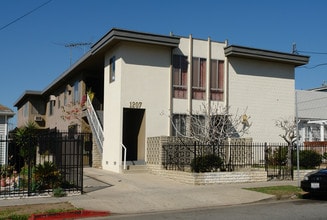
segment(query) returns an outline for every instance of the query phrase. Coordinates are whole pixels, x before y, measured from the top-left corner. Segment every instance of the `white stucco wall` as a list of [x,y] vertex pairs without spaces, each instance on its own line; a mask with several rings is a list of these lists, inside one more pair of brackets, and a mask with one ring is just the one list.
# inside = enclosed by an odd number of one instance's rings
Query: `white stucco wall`
[[246,109],[246,115],[252,117],[248,120],[252,125],[246,137],[252,137],[254,142],[283,142],[283,140],[278,136],[284,132],[281,129],[275,126],[276,120],[283,119],[294,118],[295,104],[294,67],[290,65],[279,63],[278,64],[270,62],[237,58],[230,58],[229,73],[229,104],[234,114],[237,110],[239,115],[243,114]]
[[[104,133],[103,168],[109,170],[116,172],[120,172],[122,161],[122,149],[121,145],[122,141],[123,117],[123,108],[131,108],[131,102],[136,102],[141,103],[140,109],[145,109],[145,138],[155,136],[168,135],[169,131],[169,121],[166,113],[170,107],[170,95],[169,91],[170,85],[170,56],[171,52],[169,48],[162,47],[158,46],[128,43],[124,43],[116,47],[117,48],[106,55],[104,85]],[[115,81],[109,84],[109,61],[112,56],[116,57]]]

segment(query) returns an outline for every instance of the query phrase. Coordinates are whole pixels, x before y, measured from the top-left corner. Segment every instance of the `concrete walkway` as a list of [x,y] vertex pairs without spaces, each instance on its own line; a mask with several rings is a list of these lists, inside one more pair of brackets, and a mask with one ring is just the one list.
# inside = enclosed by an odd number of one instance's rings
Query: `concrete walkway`
[[191,185],[177,182],[161,176],[147,173],[118,174],[99,169],[91,168],[84,168],[84,186],[85,194],[65,197],[61,198],[50,197],[44,198],[33,198],[11,199],[0,200],[0,206],[6,206],[27,204],[50,203],[54,203],[68,201],[76,207],[91,210],[109,211],[114,214],[127,214],[186,209],[210,207],[234,205],[239,204],[250,203],[271,198],[274,196],[246,190],[243,188],[279,185],[297,185],[297,181],[275,181],[255,183],[229,184],[197,185]]

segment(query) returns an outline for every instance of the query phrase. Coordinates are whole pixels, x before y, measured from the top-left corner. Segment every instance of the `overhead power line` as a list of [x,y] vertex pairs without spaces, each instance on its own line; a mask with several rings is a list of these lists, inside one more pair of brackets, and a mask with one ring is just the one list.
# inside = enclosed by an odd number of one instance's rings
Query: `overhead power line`
[[326,66],[327,64],[327,63],[320,63],[322,64],[318,64],[310,67],[308,66],[303,66],[299,68],[313,69],[321,66]]
[[15,23],[25,17],[31,14],[39,9],[52,1],[53,0],[50,0],[46,2],[37,7],[30,11],[19,17],[7,24],[1,27],[0,26],[0,31]]
[[310,51],[306,51],[296,50],[296,52],[301,53],[312,54],[323,55],[327,55],[327,52],[320,52]]

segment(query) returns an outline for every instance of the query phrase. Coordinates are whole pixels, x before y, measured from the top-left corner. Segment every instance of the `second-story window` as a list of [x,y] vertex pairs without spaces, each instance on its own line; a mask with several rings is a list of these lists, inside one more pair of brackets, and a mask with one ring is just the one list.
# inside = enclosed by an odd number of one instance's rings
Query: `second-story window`
[[28,102],[24,104],[23,111],[23,115],[25,118],[28,117]]
[[79,87],[79,83],[77,80],[74,84],[74,104],[81,102],[80,101]]
[[177,55],[173,55],[173,68],[172,72],[173,76],[173,97],[178,98],[187,98],[187,66],[188,68],[187,56]]
[[206,59],[204,58],[198,58],[194,57],[193,60],[193,66],[192,71],[193,69],[192,76],[192,98],[195,99],[204,100],[205,98],[206,88],[205,90],[206,84]]
[[49,114],[50,116],[53,115],[54,111],[54,103],[56,102],[52,101],[49,101]]
[[223,101],[224,97],[224,61],[220,60],[211,60],[211,64],[210,81],[210,94],[211,100]]
[[115,57],[114,55],[111,59],[110,57],[110,71],[109,69],[110,73],[109,71],[110,76],[108,77],[110,77],[109,82],[110,80],[110,83],[114,81],[115,81]]
[[66,106],[67,104],[67,103],[68,89],[66,88],[64,92],[64,101],[63,105]]

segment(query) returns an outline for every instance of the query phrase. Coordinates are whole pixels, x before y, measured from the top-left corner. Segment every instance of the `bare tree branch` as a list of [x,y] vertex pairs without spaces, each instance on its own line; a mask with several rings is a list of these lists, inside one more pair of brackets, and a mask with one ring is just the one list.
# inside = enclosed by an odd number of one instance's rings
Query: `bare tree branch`
[[236,137],[240,137],[247,133],[252,124],[247,121],[251,118],[245,114],[245,111],[242,115],[238,115],[238,110],[233,116],[229,112],[229,107],[223,107],[216,105],[210,107],[203,103],[199,111],[193,112],[186,115],[186,117],[179,119],[179,124],[185,125],[186,129],[185,134],[181,132],[178,126],[172,116],[170,116],[172,122],[172,126],[175,132],[178,136],[189,138],[204,144],[219,144],[229,138]]

